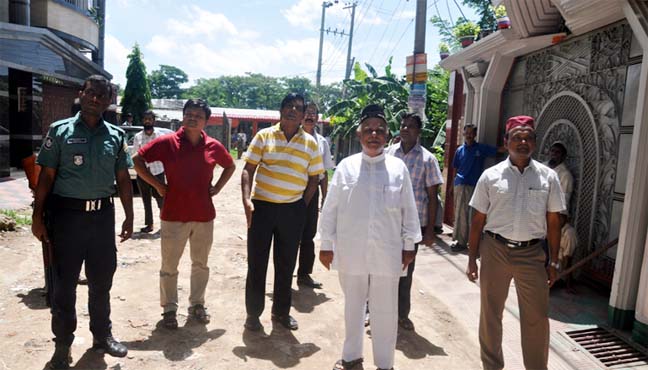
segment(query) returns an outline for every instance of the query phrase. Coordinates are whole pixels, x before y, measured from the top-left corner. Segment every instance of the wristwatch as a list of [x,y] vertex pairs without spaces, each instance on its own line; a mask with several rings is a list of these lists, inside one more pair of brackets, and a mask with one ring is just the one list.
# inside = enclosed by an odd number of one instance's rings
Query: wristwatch
[[559,262],[555,262],[551,261],[549,265],[552,267],[553,267],[557,270],[561,269],[560,268],[560,264]]

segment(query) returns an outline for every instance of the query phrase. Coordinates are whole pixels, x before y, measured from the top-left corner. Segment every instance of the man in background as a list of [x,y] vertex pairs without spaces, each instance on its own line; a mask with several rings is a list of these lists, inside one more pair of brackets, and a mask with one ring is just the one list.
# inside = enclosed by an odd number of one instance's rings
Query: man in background
[[471,124],[466,124],[463,129],[464,143],[456,151],[453,162],[453,166],[457,172],[454,181],[454,225],[453,240],[455,240],[451,247],[452,251],[456,252],[464,250],[467,248],[469,229],[471,224],[472,214],[471,210],[468,204],[473,194],[477,182],[484,169],[484,163],[487,157],[494,157],[498,152],[505,152],[504,148],[499,149],[495,147],[477,142],[475,139],[477,134],[477,127]]
[[[386,153],[401,159],[407,165],[413,188],[423,240],[419,243],[429,246],[433,244],[435,237],[435,227],[437,212],[437,203],[438,187],[443,183],[442,176],[437,160],[433,154],[420,145],[419,141],[423,126],[420,115],[409,113],[402,118],[400,134],[401,141],[387,149]],[[411,293],[412,280],[415,263],[415,258],[408,266],[407,275],[400,278],[399,285],[399,297],[398,322],[400,327],[406,330],[414,330],[414,325],[409,316],[411,305]],[[418,242],[415,247],[416,252],[418,248]]]
[[125,114],[125,119],[126,119],[122,124],[122,126],[133,126],[133,116],[130,112]]
[[[141,176],[137,175],[137,183],[144,206],[145,212],[145,226],[139,230],[144,233],[148,233],[153,231],[154,227],[151,197],[155,198],[158,207],[161,211],[163,204],[163,198],[152,185],[143,180]],[[154,124],[156,119],[155,114],[152,110],[147,110],[143,115],[142,121],[144,129],[135,135],[133,141],[133,153],[137,153],[144,146],[155,139],[163,135],[160,131],[155,130]],[[146,163],[146,166],[154,177],[161,183],[165,183],[164,167],[161,161],[154,161],[156,162]]]
[[315,259],[315,245],[313,240],[316,234],[320,205],[320,194],[321,196],[321,204],[323,204],[327,195],[328,179],[328,174],[326,171],[335,167],[331,154],[328,143],[324,137],[317,133],[315,126],[318,120],[318,106],[313,102],[309,102],[306,106],[305,117],[302,123],[302,128],[317,140],[318,147],[323,160],[324,172],[318,176],[318,186],[307,208],[306,221],[302,235],[299,250],[299,265],[297,273],[297,284],[312,288],[321,288],[322,284],[312,279],[311,276]]

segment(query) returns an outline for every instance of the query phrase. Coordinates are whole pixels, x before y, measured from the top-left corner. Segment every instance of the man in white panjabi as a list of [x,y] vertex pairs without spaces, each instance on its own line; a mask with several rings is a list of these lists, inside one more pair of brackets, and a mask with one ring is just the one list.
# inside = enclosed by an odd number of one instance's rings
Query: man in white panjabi
[[565,162],[567,155],[567,148],[560,142],[554,142],[550,148],[549,154],[550,158],[545,164],[551,168],[557,173],[565,199],[567,209],[566,214],[569,215],[571,195],[572,195],[574,186],[574,179],[572,174]]
[[340,162],[332,179],[320,219],[319,233],[321,241],[320,260],[326,268],[332,267],[338,271],[340,284],[345,297],[345,338],[341,360],[336,363],[335,368],[347,370],[362,368],[364,317],[367,299],[371,313],[371,333],[375,367],[379,369],[392,369],[397,335],[398,305],[398,281],[415,256],[415,243],[422,239],[420,225],[409,173],[403,160],[383,154],[387,133],[387,125],[382,107],[371,104],[362,110],[358,133],[363,152],[351,156]]

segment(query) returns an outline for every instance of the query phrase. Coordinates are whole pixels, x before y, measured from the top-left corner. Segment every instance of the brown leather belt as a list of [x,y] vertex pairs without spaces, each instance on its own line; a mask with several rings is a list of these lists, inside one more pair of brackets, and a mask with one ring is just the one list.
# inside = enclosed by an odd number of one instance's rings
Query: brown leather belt
[[493,238],[510,247],[517,247],[517,248],[530,246],[540,242],[542,240],[540,239],[534,239],[526,241],[516,241],[508,239],[498,234],[494,233],[490,231],[485,231],[486,234]]

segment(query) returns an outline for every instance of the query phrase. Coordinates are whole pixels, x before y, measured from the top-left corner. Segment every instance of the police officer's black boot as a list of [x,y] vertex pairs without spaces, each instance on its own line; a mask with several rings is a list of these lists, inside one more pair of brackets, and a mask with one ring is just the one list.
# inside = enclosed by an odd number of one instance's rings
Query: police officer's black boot
[[62,369],[69,369],[72,361],[70,346],[65,345],[61,344],[56,344],[55,351],[53,355],[48,364],[47,369],[55,370]]
[[103,339],[99,339],[95,338],[93,342],[93,349],[100,353],[105,353],[111,356],[116,357],[125,357],[128,352],[127,347],[113,338],[111,335]]

